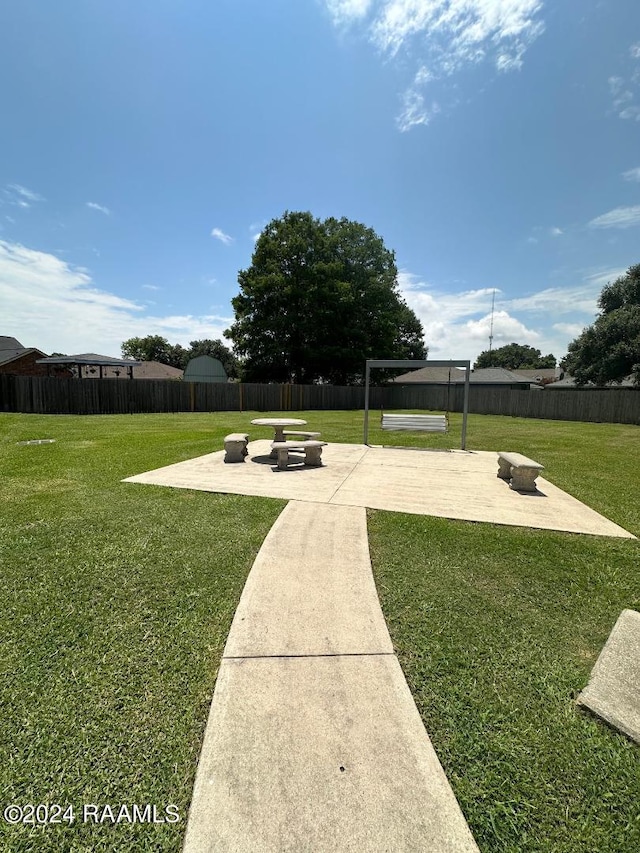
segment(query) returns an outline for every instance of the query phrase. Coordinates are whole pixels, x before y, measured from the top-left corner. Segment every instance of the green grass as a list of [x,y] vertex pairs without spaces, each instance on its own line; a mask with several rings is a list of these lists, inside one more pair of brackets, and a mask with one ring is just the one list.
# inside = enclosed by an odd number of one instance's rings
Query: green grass
[[[2,661],[0,783],[4,803],[135,803],[176,804],[183,820],[177,825],[64,825],[42,829],[9,827],[0,820],[0,850],[155,851],[180,849],[200,744],[222,650],[245,578],[261,543],[285,502],[120,483],[121,478],[221,447],[225,419],[201,416],[53,417],[1,415],[3,470],[0,486],[3,511],[0,534],[4,602],[0,614],[0,656]],[[50,437],[58,440],[52,445],[16,446],[16,441]]]
[[[178,825],[10,827],[0,821],[0,849],[15,851],[179,851],[200,745],[224,641],[247,574],[260,544],[285,502],[121,483],[123,477],[220,449],[225,433],[245,429],[257,412],[99,417],[0,415],[2,457],[0,542],[4,596],[0,617],[0,658],[4,675],[0,697],[0,789],[5,803],[176,803],[182,819]],[[635,851],[640,849],[640,755],[637,746],[575,709],[573,702],[621,608],[640,608],[637,542],[373,512],[369,522],[374,573],[393,641],[428,730],[482,851]],[[634,533],[639,534],[639,427],[469,416],[468,449],[518,450],[545,464],[544,476]],[[300,414],[329,441],[362,442],[362,412],[309,412]],[[460,415],[452,415],[449,436],[380,433],[373,414],[370,442],[448,447],[459,441]],[[56,438],[55,445],[17,446],[18,440]],[[252,437],[268,437],[268,431],[252,428]]]
[[[616,853],[640,851],[640,749],[622,736],[574,708],[574,702],[622,608],[640,609],[639,542],[369,511],[369,534],[376,583],[396,650],[426,727],[482,851],[587,851]],[[545,464],[544,476],[632,532],[640,536],[640,431],[638,427],[470,416],[468,449],[514,449]]]

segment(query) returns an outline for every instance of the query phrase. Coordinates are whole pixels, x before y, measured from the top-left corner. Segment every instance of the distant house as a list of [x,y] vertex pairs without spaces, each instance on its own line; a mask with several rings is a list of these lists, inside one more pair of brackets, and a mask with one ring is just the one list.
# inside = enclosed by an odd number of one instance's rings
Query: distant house
[[138,366],[133,368],[133,379],[160,379],[181,380],[184,374],[184,370],[156,361],[143,361]]
[[62,368],[70,371],[73,376],[80,379],[85,378],[118,378],[122,376],[128,378],[133,378],[133,369],[141,364],[141,362],[129,359],[119,359],[94,353],[86,353],[73,355],[46,357],[38,360],[38,364],[45,366],[45,370],[49,371],[49,375],[56,375]]
[[561,369],[557,367],[555,368],[521,369],[519,369],[515,372],[522,376],[527,377],[537,383],[537,384],[546,386],[559,380],[563,374]]
[[592,385],[580,386],[577,385],[574,377],[564,373],[561,378],[546,386],[545,390],[550,389],[554,389],[558,390],[565,389],[575,389],[581,387],[589,389],[600,388],[631,388],[636,387],[632,375],[626,377],[619,383],[610,382],[603,386],[596,386]]
[[[465,371],[459,368],[437,367],[427,366],[401,375],[392,380],[396,384],[406,385],[413,384],[443,385],[452,384],[464,384],[465,378]],[[518,372],[510,371],[503,368],[483,368],[470,371],[470,384],[495,387],[508,387],[514,389],[528,389],[537,384],[534,380]]]
[[5,336],[0,336],[0,373],[27,376],[47,376],[47,368],[37,363],[40,359],[47,354],[36,348],[24,347],[16,338]]

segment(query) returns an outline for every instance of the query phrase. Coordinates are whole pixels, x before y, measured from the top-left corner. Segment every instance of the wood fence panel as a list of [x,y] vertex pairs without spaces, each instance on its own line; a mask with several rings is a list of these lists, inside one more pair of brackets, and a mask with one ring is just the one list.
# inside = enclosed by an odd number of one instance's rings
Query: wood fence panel
[[[0,411],[51,414],[127,414],[161,412],[346,410],[362,410],[364,406],[364,388],[323,385],[295,385],[179,382],[168,380],[82,379],[14,376],[0,373]],[[640,424],[640,388],[527,390],[471,385],[469,391],[469,411],[473,413],[562,420]],[[429,385],[383,386],[370,388],[370,409],[419,409],[459,412],[463,409],[464,388],[460,385]]]

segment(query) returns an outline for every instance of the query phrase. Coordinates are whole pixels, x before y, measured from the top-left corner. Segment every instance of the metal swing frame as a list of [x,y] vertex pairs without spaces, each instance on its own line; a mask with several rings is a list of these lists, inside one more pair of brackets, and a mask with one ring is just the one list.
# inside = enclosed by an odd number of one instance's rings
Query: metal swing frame
[[461,437],[461,449],[466,450],[466,438],[468,410],[470,372],[470,360],[406,360],[388,359],[386,360],[366,360],[365,377],[365,401],[364,424],[364,435],[363,444],[368,445],[369,406],[370,394],[370,370],[377,368],[419,368],[429,366],[454,368],[452,367],[460,367],[465,369],[462,430]]

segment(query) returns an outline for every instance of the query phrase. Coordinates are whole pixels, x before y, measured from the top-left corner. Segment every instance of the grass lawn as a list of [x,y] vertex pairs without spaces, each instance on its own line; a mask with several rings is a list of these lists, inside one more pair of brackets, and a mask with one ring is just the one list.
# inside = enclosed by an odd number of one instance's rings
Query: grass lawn
[[[0,821],[1,851],[178,851],[181,845],[199,748],[222,649],[248,569],[284,501],[123,484],[121,478],[219,449],[225,433],[247,428],[254,413],[90,417],[0,415],[2,457],[0,543],[4,600],[0,616],[1,691],[0,782],[4,803],[101,803],[176,804],[182,820],[176,824],[64,824],[47,827],[11,827]],[[503,527],[372,511],[368,513],[372,558],[381,601],[400,660],[427,727],[482,851],[637,851],[640,847],[640,748],[574,709],[573,702],[621,608],[640,609],[639,542]],[[518,450],[545,464],[544,476],[635,534],[640,536],[640,428],[470,415],[467,449]],[[329,441],[362,442],[362,412],[309,412],[300,414]],[[380,434],[373,414],[370,442],[455,447],[461,416],[453,414],[451,435]],[[56,444],[18,447],[17,441],[55,437]]]

